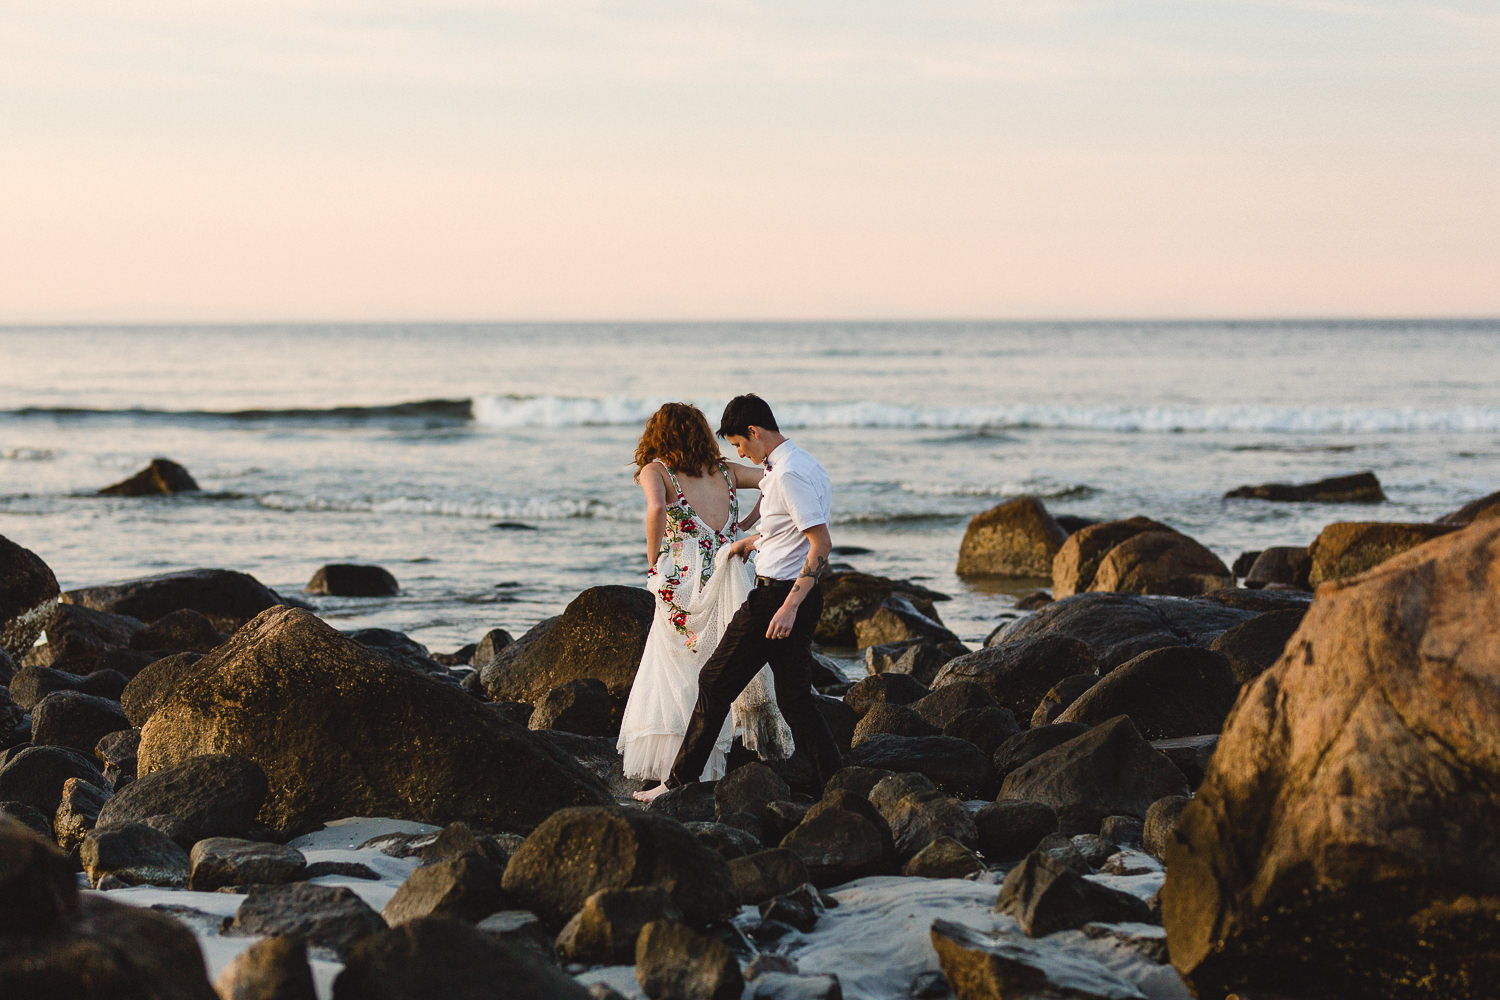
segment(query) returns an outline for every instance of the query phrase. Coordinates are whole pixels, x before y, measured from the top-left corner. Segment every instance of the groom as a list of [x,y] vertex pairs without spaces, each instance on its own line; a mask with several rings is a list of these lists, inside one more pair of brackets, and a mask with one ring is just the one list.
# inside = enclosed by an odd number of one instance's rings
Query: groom
[[832,548],[828,525],[832,501],[830,477],[818,461],[780,433],[769,405],[755,394],[736,396],[726,407],[717,433],[736,447],[740,456],[766,468],[760,484],[760,535],[740,539],[731,545],[731,554],[745,559],[752,549],[758,551],[756,585],[725,630],[715,650],[700,671],[698,697],[684,739],[662,791],[698,780],[732,702],[764,665],[768,664],[774,676],[777,705],[792,731],[795,743],[809,754],[823,784],[842,766],[842,755],[815,702],[811,686],[811,638],[824,602],[819,582]]

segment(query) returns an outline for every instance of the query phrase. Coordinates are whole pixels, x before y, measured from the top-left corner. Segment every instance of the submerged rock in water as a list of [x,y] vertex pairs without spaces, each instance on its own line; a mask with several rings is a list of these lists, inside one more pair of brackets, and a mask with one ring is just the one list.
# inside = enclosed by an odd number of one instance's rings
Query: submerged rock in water
[[45,628],[58,602],[59,589],[55,576],[45,562],[34,553],[0,535],[0,649],[18,662],[29,652],[34,642]]
[[1050,575],[1054,558],[1068,537],[1068,532],[1054,520],[1040,500],[1032,496],[1024,496],[1005,502],[971,518],[961,542],[956,573],[961,576],[1046,577]]
[[1226,499],[1238,498],[1285,502],[1346,503],[1379,503],[1387,501],[1379,482],[1373,472],[1368,471],[1301,484],[1271,483],[1242,486],[1224,493]]
[[142,775],[210,750],[228,748],[256,762],[268,777],[269,791],[259,819],[280,832],[304,830],[324,821],[355,815],[375,815],[442,824],[461,819],[487,830],[525,832],[562,806],[611,801],[603,784],[576,761],[520,728],[506,723],[460,689],[417,672],[395,667],[301,609],[275,608],[263,613],[212,653],[192,665],[144,724],[139,757]]
[[200,487],[186,469],[172,460],[158,457],[153,459],[148,466],[129,478],[99,490],[100,495],[135,497],[172,494],[176,493],[198,491]]
[[1492,789],[1500,775],[1500,523],[1482,522],[1396,557],[1355,578],[1323,587],[1282,659],[1248,686],[1229,721],[1203,783],[1169,839],[1162,903],[1173,963],[1199,996],[1230,991],[1392,997],[1477,997],[1491,995],[1500,964],[1500,863],[1490,845],[1500,814]]
[[376,565],[352,564],[325,564],[316,571],[304,588],[304,592],[315,595],[357,597],[373,597],[396,596],[401,591],[397,580],[388,570]]

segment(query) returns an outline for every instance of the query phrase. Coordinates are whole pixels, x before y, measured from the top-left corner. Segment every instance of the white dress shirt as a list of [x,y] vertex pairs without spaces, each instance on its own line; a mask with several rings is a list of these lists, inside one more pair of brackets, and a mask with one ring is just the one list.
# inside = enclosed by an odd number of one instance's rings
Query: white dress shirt
[[831,516],[831,481],[826,471],[814,457],[786,439],[767,458],[767,470],[760,483],[760,533],[757,543],[756,571],[758,575],[783,580],[796,580],[811,547],[804,531],[817,526],[828,524]]

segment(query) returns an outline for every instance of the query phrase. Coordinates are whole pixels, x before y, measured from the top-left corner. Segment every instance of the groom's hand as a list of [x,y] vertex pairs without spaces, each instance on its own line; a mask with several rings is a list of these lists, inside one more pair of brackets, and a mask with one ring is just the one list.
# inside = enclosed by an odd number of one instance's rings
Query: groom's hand
[[732,543],[730,547],[730,555],[737,556],[742,559],[748,559],[748,554],[755,549],[755,542],[758,536],[751,536],[739,539]]

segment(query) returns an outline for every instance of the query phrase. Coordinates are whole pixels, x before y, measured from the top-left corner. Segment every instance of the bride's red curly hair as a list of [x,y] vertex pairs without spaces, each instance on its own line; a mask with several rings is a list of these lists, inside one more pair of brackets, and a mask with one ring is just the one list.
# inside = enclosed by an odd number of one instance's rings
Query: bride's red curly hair
[[673,402],[664,404],[649,419],[635,451],[636,480],[644,467],[659,458],[675,472],[694,476],[706,474],[717,468],[722,458],[706,416],[695,405]]

